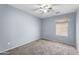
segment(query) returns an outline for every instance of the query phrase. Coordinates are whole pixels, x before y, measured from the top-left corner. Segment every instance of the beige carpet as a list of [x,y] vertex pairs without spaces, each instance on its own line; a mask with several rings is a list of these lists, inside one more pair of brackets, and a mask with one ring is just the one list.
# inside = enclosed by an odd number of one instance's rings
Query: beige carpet
[[8,51],[10,55],[78,55],[79,53],[74,47],[70,46],[60,43],[46,40],[39,40],[32,42],[28,44],[22,46],[11,50],[9,51]]

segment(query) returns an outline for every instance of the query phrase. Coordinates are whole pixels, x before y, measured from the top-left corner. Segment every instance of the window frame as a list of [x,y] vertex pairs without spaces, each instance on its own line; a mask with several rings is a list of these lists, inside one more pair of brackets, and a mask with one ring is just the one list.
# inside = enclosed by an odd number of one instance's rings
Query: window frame
[[[67,37],[68,36],[68,29],[69,29],[69,18],[68,17],[64,17],[64,18],[58,19],[55,22],[57,23],[55,24],[56,25],[55,27],[56,27],[56,32],[55,32],[57,36],[66,36]],[[61,24],[65,24],[63,26],[60,26],[59,30],[58,29],[57,26],[58,24],[61,25]],[[66,31],[66,32],[62,32],[62,31]],[[65,28],[63,26],[65,26]],[[63,30],[61,28],[63,28]],[[67,29],[65,30],[65,29]],[[66,23],[67,23],[67,24]],[[58,32],[59,31],[59,32]],[[61,32],[60,31],[61,31]]]

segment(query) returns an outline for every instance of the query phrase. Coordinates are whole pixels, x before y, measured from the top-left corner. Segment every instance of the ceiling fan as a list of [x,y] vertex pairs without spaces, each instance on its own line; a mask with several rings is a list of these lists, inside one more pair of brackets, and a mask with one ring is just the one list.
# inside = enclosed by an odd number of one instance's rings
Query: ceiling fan
[[[38,6],[34,9],[33,10],[41,14],[45,14],[51,12],[55,12],[55,7],[54,9],[54,7],[58,5],[56,4],[39,4],[35,5]],[[59,13],[59,11],[58,11],[55,13]]]

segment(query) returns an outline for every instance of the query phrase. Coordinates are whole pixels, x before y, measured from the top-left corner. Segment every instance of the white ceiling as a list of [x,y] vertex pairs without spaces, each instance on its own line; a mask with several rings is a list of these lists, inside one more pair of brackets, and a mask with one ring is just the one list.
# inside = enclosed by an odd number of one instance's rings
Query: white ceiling
[[53,7],[55,7],[55,11],[60,12],[60,13],[53,12],[53,11],[49,13],[44,14],[40,14],[40,13],[34,11],[34,9],[38,8],[37,5],[38,4],[11,4],[11,6],[15,7],[28,13],[38,17],[41,18],[52,17],[50,16],[61,15],[62,14],[74,12],[78,9],[79,5],[79,4],[60,4],[59,6],[59,4],[55,6]]

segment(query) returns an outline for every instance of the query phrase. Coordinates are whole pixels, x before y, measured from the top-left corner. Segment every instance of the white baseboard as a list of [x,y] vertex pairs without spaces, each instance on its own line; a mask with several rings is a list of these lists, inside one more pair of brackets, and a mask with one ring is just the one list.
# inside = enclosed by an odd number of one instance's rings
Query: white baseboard
[[0,51],[0,53],[7,53],[5,52],[15,48],[19,47],[26,44],[30,43],[34,41],[39,40],[40,39],[34,39],[32,40],[31,40],[27,42],[25,42],[16,46],[9,48],[6,49],[2,51]]
[[43,39],[52,41],[62,43],[68,45],[76,47],[75,46],[75,45],[71,43],[66,43],[62,41],[54,40],[47,38],[41,38]]

